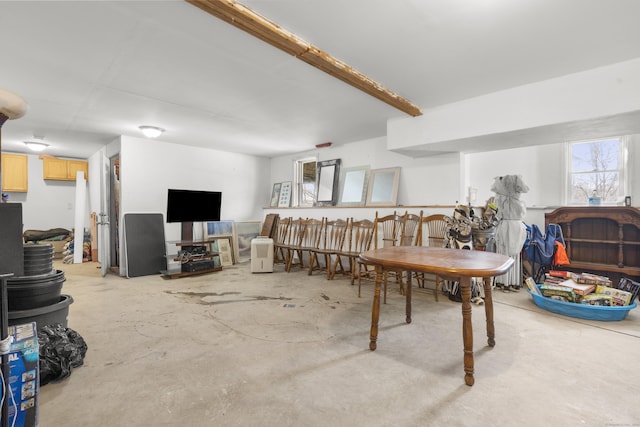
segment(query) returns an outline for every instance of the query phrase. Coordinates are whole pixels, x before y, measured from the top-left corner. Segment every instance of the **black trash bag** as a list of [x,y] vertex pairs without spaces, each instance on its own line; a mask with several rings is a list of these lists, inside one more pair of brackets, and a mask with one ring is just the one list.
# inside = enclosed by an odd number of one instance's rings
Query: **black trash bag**
[[41,386],[53,381],[58,381],[70,376],[72,369],[83,365],[84,357],[87,351],[87,345],[83,338],[76,332],[59,324],[43,326],[38,332],[39,352],[40,384]]

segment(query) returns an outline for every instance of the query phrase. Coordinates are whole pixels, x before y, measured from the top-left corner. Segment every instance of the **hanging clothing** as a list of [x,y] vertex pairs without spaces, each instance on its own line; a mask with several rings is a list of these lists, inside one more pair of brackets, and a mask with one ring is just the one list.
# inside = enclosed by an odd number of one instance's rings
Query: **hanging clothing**
[[496,253],[504,254],[515,260],[514,265],[509,272],[496,278],[497,283],[518,288],[522,285],[522,272],[520,254],[526,239],[526,227],[523,221],[526,214],[526,205],[520,199],[520,194],[529,191],[529,187],[525,184],[520,175],[506,175],[500,177],[496,177],[490,190],[496,193],[494,202],[498,209],[497,216],[499,221],[496,227],[495,241],[496,247]]
[[554,256],[553,265],[559,266],[560,265],[566,265],[570,264],[570,261],[566,252],[565,246],[560,242],[559,241],[555,241],[556,248]]

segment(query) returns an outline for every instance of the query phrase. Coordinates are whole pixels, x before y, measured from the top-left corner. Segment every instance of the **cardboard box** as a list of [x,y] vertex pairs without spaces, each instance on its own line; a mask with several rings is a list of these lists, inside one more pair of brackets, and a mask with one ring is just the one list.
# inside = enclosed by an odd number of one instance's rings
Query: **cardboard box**
[[608,286],[598,285],[596,288],[596,293],[611,296],[613,305],[620,306],[627,306],[631,304],[632,293],[609,287]]
[[574,290],[571,288],[546,284],[542,284],[539,288],[543,296],[548,297],[555,299],[559,299],[563,300],[567,302],[576,302],[576,298]]
[[597,285],[591,284],[586,284],[576,283],[573,279],[569,279],[560,283],[559,286],[563,286],[568,287],[573,289],[576,295],[583,296],[592,293],[595,289]]
[[[32,322],[28,324],[9,326],[9,336],[13,336],[13,342],[10,347],[9,358],[10,376],[8,381],[10,392],[5,397],[9,403],[9,425],[17,427],[36,427],[38,423],[39,366],[39,348],[37,334],[36,323]],[[0,390],[4,387],[0,383]]]

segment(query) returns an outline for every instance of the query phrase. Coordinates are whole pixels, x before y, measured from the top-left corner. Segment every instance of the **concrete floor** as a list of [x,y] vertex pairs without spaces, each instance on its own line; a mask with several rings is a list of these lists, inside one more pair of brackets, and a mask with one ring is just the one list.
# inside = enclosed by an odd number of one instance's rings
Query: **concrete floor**
[[273,274],[251,274],[249,264],[237,265],[212,274],[169,280],[154,276],[127,279],[112,275],[101,278],[96,262],[76,265],[56,264],[68,277],[62,292],[73,296],[68,326],[80,333],[89,344],[84,366],[73,370],[71,377],[40,389],[39,418],[41,427],[90,426],[468,426],[640,426],[640,372],[637,365],[640,352],[640,309],[633,309],[625,321],[615,322],[582,321],[549,313],[535,306],[526,292],[506,293],[495,289],[496,347],[487,347],[483,309],[473,306],[475,385],[469,388],[464,382],[460,304],[419,291],[414,292],[413,324],[404,324],[404,299],[394,288],[386,306],[382,306],[377,351],[368,350],[373,286],[367,283],[361,299],[345,277],[328,282],[320,272],[310,277],[304,272],[285,273],[280,265]]

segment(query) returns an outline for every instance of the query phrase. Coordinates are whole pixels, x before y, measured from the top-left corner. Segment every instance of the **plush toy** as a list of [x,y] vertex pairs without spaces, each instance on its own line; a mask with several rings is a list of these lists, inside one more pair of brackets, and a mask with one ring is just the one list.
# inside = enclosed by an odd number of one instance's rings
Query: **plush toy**
[[519,261],[519,256],[526,238],[526,228],[523,221],[526,214],[526,206],[520,199],[520,195],[529,191],[529,187],[524,182],[520,175],[506,175],[495,178],[491,190],[496,193],[494,202],[498,209],[497,214],[498,223],[496,229],[495,239],[496,245],[496,252],[512,257],[516,262],[510,271],[496,280],[505,286],[518,288],[522,285],[521,270],[521,265]]

